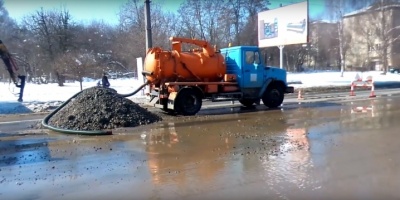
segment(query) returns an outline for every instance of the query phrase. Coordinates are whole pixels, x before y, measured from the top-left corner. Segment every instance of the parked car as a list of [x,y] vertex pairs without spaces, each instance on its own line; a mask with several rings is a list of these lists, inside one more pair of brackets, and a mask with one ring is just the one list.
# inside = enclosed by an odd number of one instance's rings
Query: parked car
[[390,68],[389,71],[391,73],[399,74],[400,72],[400,68]]

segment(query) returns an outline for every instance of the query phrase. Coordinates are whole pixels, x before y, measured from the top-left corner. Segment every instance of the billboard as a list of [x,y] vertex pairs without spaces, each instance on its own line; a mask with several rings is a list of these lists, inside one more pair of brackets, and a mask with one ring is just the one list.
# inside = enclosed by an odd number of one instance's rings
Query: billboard
[[267,47],[285,45],[307,43],[308,41],[308,1],[297,3],[275,9],[265,11],[258,13],[258,39],[259,47]]

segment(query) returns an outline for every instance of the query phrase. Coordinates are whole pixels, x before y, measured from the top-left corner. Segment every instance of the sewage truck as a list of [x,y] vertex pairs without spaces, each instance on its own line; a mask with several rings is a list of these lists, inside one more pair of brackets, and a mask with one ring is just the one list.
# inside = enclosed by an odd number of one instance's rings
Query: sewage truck
[[[260,49],[256,46],[239,46],[224,48],[218,50],[210,45],[207,41],[187,38],[171,37],[172,50],[164,50],[159,47],[150,48],[147,52],[144,60],[143,73],[147,81],[148,87],[146,94],[149,98],[148,104],[170,113],[176,113],[182,115],[195,115],[201,109],[203,100],[209,100],[213,102],[228,101],[239,101],[243,106],[248,107],[258,104],[262,101],[264,105],[270,108],[275,108],[280,106],[284,99],[285,94],[294,92],[294,88],[287,85],[286,77],[287,75],[285,70],[274,67],[268,66],[261,55]],[[182,44],[190,44],[200,47],[189,51],[182,51]]]

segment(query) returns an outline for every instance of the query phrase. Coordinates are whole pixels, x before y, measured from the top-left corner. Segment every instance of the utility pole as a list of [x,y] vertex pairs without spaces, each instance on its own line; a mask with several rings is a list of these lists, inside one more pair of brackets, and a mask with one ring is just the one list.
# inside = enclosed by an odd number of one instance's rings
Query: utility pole
[[152,37],[151,24],[150,7],[150,0],[145,0],[145,17],[146,35],[146,51],[147,53],[148,49],[152,48]]

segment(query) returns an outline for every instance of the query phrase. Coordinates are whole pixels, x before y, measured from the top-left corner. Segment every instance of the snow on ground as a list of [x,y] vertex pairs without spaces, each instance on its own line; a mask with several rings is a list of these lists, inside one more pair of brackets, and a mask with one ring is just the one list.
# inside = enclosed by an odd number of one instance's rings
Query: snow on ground
[[[62,102],[67,100],[75,94],[81,91],[79,82],[65,83],[63,87],[59,87],[57,83],[41,84],[37,84],[27,83],[24,90],[23,101],[22,103],[17,102],[19,92],[19,88],[16,88],[14,84],[0,82],[0,114],[12,114],[32,112],[38,112],[60,105]],[[110,79],[111,87],[121,94],[127,94],[132,92],[138,88],[141,84],[138,80],[131,78],[133,79],[124,79],[116,80]],[[82,83],[82,88],[84,89],[96,86],[98,82],[89,80]],[[131,98],[143,97],[141,91]]]
[[[39,85],[35,84],[27,83],[25,87],[23,100],[25,101],[21,103],[16,101],[18,98],[19,88],[17,88],[12,84],[0,82],[0,114],[13,114],[35,112],[39,112],[50,108],[59,106],[64,101],[68,99],[75,94],[80,91],[80,87],[79,82],[69,83],[65,83],[65,86],[59,87],[56,83],[44,84]],[[318,72],[296,73],[288,73],[287,80],[290,85],[296,88],[335,86],[350,86],[350,84],[355,78],[357,74],[364,80],[370,75],[376,83],[400,83],[400,75],[388,73],[385,75],[381,75],[381,72],[372,71],[374,72],[345,72],[343,77],[340,77],[340,72]],[[126,94],[131,92],[138,88],[141,84],[137,79],[131,78],[129,79],[110,79],[111,87],[121,94]],[[92,80],[83,81],[83,89],[96,86],[97,81]],[[132,97],[129,98],[132,99],[143,97],[141,92]]]

